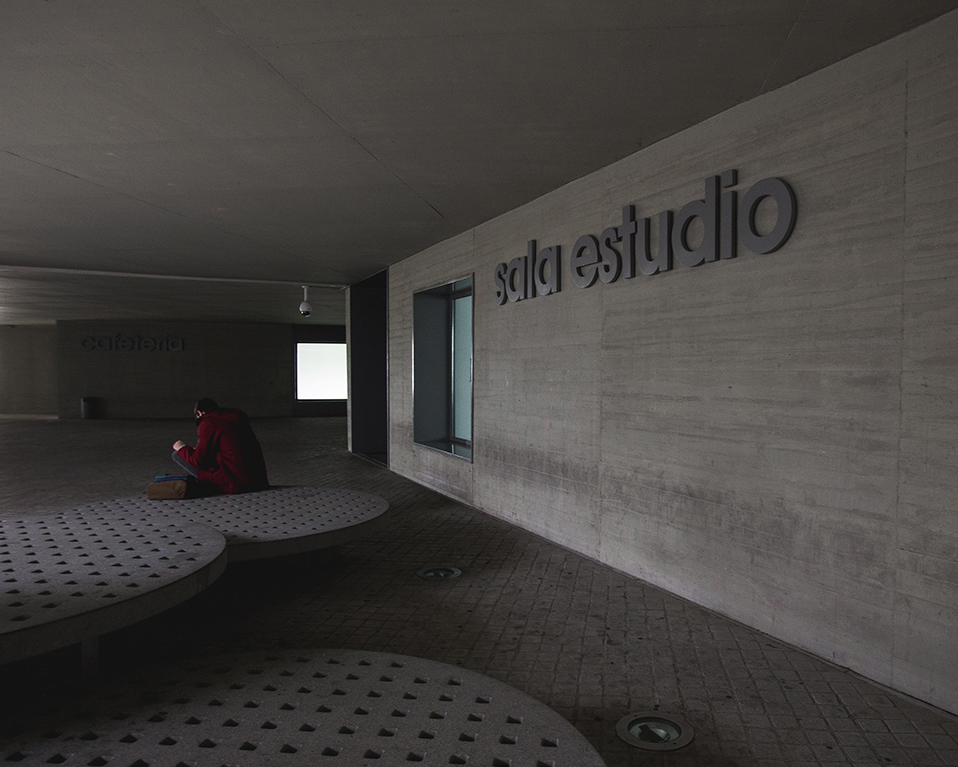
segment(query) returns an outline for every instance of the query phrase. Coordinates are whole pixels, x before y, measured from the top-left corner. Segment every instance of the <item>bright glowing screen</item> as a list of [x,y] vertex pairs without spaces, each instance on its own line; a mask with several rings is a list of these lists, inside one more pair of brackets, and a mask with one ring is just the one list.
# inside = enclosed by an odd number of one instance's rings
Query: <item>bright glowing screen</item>
[[326,343],[297,343],[297,400],[347,400],[347,361],[346,344]]

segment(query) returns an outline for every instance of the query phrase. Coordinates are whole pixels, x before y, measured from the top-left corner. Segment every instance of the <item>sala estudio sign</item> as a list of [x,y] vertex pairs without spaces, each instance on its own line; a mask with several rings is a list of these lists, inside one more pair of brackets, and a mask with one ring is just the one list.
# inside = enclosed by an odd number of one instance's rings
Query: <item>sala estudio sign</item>
[[[650,275],[672,270],[674,258],[684,266],[690,267],[736,257],[738,239],[750,251],[759,254],[771,253],[784,245],[793,231],[797,213],[797,200],[791,187],[781,178],[765,178],[752,185],[739,200],[737,191],[731,190],[738,182],[736,169],[705,179],[705,198],[688,202],[675,216],[669,209],[657,215],[658,245],[652,253],[650,232],[652,225],[650,217],[636,220],[634,205],[623,206],[621,225],[604,229],[598,238],[590,234],[580,236],[573,247],[569,264],[571,281],[579,288],[589,288],[598,281],[613,283],[621,277],[632,278],[637,274]],[[560,292],[560,245],[537,251],[535,239],[528,242],[526,256],[495,266],[495,298],[498,305]],[[777,206],[777,221],[769,232],[762,234],[755,228],[759,204],[766,198],[771,198]],[[701,220],[705,235],[697,248],[690,248],[688,241],[689,226],[696,217]]]

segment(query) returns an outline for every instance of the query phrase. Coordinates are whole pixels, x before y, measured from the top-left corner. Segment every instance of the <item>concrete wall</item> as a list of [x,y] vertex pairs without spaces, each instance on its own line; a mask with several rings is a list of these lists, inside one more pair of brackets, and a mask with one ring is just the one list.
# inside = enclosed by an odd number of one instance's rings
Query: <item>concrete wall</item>
[[294,350],[292,325],[114,321],[57,323],[58,390],[58,413],[61,418],[79,418],[81,397],[96,397],[100,418],[189,418],[192,406],[199,397],[212,397],[225,406],[240,407],[253,417],[281,417],[293,415],[294,389]]
[[33,415],[54,415],[57,411],[56,327],[51,326],[0,326],[0,414]]
[[[410,478],[936,705],[958,713],[958,391],[958,20],[955,13],[699,125],[390,268],[390,466]],[[635,204],[638,217],[652,216],[702,197],[704,177],[738,168],[740,194],[759,179],[777,175],[792,184],[800,205],[796,229],[781,251],[758,256],[739,246],[739,258],[581,289],[569,280],[569,255],[577,238],[620,223],[622,205]],[[475,462],[471,463],[413,445],[412,437],[412,293],[474,272],[475,276]],[[498,307],[493,298],[495,265],[524,255],[529,240],[562,247],[562,292]]]

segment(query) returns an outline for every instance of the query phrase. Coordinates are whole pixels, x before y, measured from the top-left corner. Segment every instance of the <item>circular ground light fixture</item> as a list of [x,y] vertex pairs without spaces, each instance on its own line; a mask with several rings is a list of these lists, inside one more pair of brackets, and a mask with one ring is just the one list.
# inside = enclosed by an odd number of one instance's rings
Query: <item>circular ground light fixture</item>
[[462,571],[457,568],[449,566],[427,566],[418,571],[417,575],[421,578],[428,580],[448,580],[459,577]]
[[693,738],[694,733],[690,725],[682,718],[671,714],[654,711],[633,713],[621,719],[616,726],[617,735],[628,744],[641,749],[656,751],[672,751],[686,746]]

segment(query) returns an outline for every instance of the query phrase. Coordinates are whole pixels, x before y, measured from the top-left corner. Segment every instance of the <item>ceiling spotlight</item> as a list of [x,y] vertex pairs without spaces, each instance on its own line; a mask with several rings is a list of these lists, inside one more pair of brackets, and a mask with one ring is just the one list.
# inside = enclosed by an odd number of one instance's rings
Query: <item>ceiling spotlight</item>
[[303,285],[303,289],[304,291],[303,300],[299,306],[299,312],[305,317],[310,316],[311,312],[311,305],[308,300],[308,286]]

